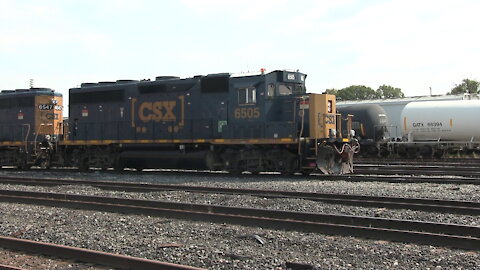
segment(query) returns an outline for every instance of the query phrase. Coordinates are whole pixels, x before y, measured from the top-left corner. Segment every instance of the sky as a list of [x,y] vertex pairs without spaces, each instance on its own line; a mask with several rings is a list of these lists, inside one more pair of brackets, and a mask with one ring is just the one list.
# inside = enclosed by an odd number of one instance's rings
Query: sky
[[0,0],[0,89],[5,90],[29,87],[29,80],[33,78],[35,87],[48,87],[67,95],[69,88],[77,87],[83,82],[111,81],[121,79],[145,79],[163,75],[186,77],[226,72],[231,73],[254,72],[264,68],[268,71],[280,69],[299,70],[307,75],[307,91],[319,93],[332,88],[339,89],[352,85],[365,85],[375,89],[384,84],[400,88],[407,96],[428,95],[430,86],[433,94],[444,94],[466,78],[479,80],[480,47],[479,20],[480,1],[470,0],[362,0],[255,0],[180,0],[174,1],[132,0]]

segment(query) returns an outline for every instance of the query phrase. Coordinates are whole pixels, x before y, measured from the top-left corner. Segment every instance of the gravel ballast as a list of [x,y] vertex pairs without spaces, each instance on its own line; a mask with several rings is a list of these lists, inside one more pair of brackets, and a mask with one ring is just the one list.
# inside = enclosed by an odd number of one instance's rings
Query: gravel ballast
[[[359,239],[351,237],[328,236],[320,234],[273,230],[233,225],[202,222],[194,222],[164,218],[56,208],[8,203],[0,203],[1,222],[0,229],[3,235],[9,235],[29,225],[29,230],[20,236],[22,238],[124,254],[212,269],[284,269],[284,262],[291,261],[312,264],[324,269],[475,269],[480,258],[478,252],[474,252],[408,244]],[[169,244],[180,244],[180,247],[161,247]],[[261,241],[257,240],[254,236],[260,237]]]
[[[215,224],[204,222],[195,222],[163,218],[56,208],[8,203],[0,203],[0,229],[5,236],[29,226],[29,230],[19,237],[24,238],[149,258],[213,269],[283,269],[286,261],[316,265],[320,269],[476,269],[480,258],[477,252],[390,242],[309,233],[274,230],[225,224]],[[320,181],[310,178],[307,182],[300,177],[289,179],[265,176],[258,180],[252,176],[237,178],[219,175],[211,177],[205,175],[161,173],[134,174],[88,173],[27,172],[21,174],[42,177],[57,177],[61,174],[64,178],[111,180],[142,182],[182,183],[195,185],[306,191],[385,196],[396,196],[464,200],[479,200],[479,187],[474,185],[404,184],[367,182],[363,183],[339,181]],[[452,223],[479,226],[479,217],[460,215],[346,206],[294,199],[272,199],[250,196],[208,194],[181,192],[132,193],[107,191],[87,186],[34,187],[30,186],[0,185],[2,189],[22,190],[121,197],[175,201],[312,212],[370,216]],[[169,244],[180,244],[180,247],[162,247]],[[9,175],[20,175],[15,172],[8,172]]]

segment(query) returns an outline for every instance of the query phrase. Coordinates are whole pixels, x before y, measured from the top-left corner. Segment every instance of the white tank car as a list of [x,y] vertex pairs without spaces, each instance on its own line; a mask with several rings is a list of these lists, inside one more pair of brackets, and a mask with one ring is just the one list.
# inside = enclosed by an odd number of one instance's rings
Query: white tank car
[[408,138],[409,142],[422,141],[431,141],[435,140],[446,141],[480,141],[480,100],[458,100],[454,101],[435,101],[413,102],[406,105],[402,111],[401,115],[402,131],[403,136]]

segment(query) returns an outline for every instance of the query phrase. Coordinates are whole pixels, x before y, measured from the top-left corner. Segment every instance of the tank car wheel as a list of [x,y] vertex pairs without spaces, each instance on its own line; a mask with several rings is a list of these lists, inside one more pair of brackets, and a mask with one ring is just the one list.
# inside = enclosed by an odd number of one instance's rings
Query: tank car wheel
[[425,146],[422,146],[420,150],[420,154],[422,157],[423,158],[431,158],[433,155],[434,150],[431,146],[427,145],[423,145]]
[[445,150],[437,148],[433,153],[433,157],[438,158],[444,157],[442,156],[445,154]]
[[411,159],[415,159],[419,157],[418,150],[418,148],[416,147],[409,147],[405,150],[407,150],[407,157]]

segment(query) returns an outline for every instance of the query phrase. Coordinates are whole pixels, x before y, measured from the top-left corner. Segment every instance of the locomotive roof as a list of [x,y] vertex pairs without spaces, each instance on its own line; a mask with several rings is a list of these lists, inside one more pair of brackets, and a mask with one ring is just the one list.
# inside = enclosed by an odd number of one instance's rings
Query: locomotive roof
[[53,90],[49,88],[28,88],[30,89],[26,89],[6,90],[2,90],[0,93],[0,98],[9,98],[23,96],[34,96],[45,95],[58,96],[62,96],[62,94]]
[[[106,89],[117,89],[119,85],[123,87],[134,84],[153,84],[159,82],[166,83],[173,82],[171,83],[184,82],[190,82],[190,83],[198,81],[203,77],[229,77],[233,78],[250,77],[266,75],[275,73],[286,72],[300,73],[297,71],[283,70],[275,70],[268,73],[261,72],[233,73],[215,73],[204,75],[196,75],[192,77],[185,78],[181,78],[177,76],[158,76],[153,80],[125,80],[109,81],[105,81],[94,83],[82,83],[80,87],[72,88],[73,89],[80,89],[91,88],[93,89],[99,87]],[[301,73],[300,74],[306,76],[305,74]]]

